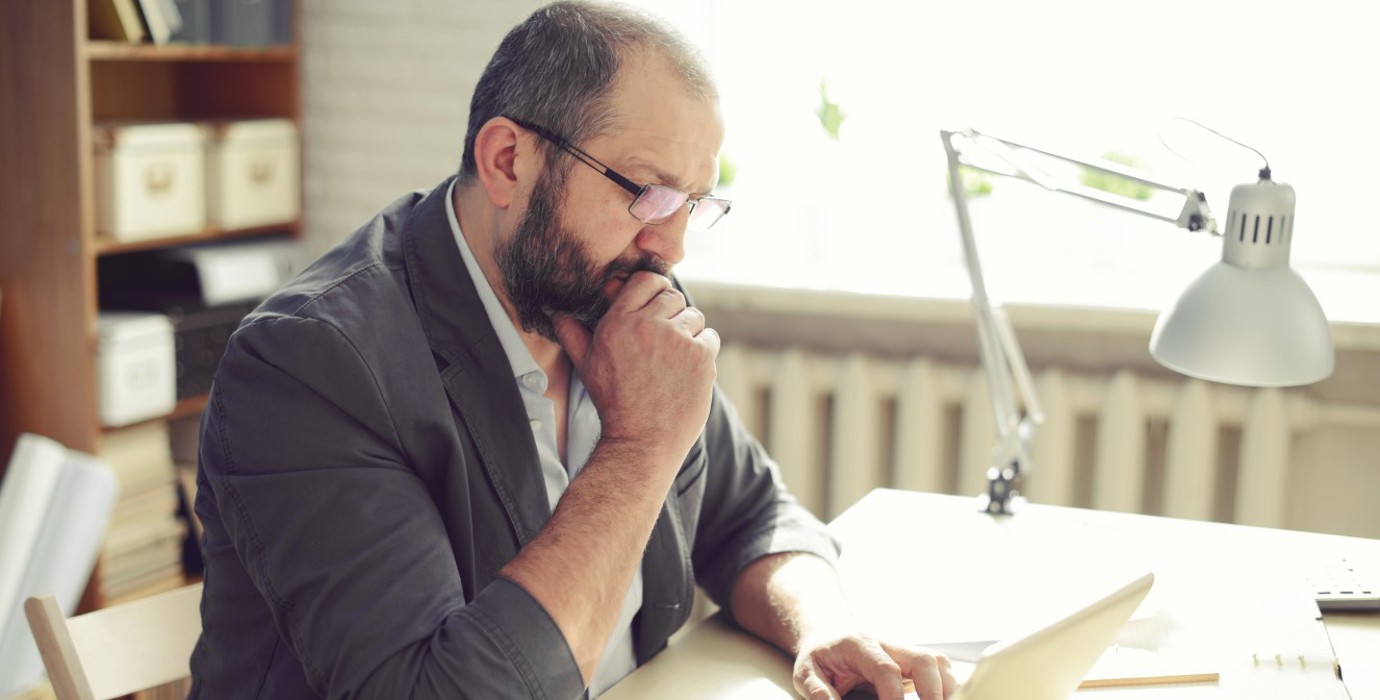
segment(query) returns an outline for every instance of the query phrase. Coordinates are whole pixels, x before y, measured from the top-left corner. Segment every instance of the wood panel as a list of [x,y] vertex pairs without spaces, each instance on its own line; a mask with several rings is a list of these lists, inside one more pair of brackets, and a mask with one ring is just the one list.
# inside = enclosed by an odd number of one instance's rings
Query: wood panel
[[301,230],[300,220],[284,224],[277,224],[250,228],[229,230],[210,228],[192,234],[133,241],[115,241],[103,236],[98,236],[97,250],[99,256],[113,255],[166,248],[180,245],[211,242],[253,237],[268,234],[286,234],[295,238]]
[[119,41],[93,40],[86,44],[86,55],[93,61],[183,62],[192,61],[237,62],[269,63],[274,62],[292,62],[297,60],[297,46],[272,46],[260,48],[249,48],[220,45],[176,44],[161,45],[143,44],[131,44]]
[[92,112],[95,120],[174,120],[179,118],[178,67],[176,63],[97,62],[91,64]]
[[78,26],[85,28],[84,3],[56,2],[0,2],[0,138],[5,167],[0,169],[0,289],[4,292],[0,314],[0,447],[6,459],[19,432],[36,431],[78,450],[96,450],[93,325],[95,310],[94,260],[83,240],[93,234],[89,189],[90,157],[80,145],[89,142],[89,108],[86,61],[80,60]]
[[181,113],[190,118],[275,117],[297,118],[298,89],[295,64],[281,63],[208,63],[192,62],[177,65]]

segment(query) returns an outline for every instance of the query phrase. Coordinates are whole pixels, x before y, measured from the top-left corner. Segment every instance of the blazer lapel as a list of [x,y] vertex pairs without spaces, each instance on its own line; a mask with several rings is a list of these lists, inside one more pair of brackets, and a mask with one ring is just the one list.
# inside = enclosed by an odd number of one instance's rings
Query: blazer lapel
[[402,233],[403,256],[410,288],[422,326],[434,354],[444,360],[441,377],[449,397],[459,411],[489,479],[513,527],[520,548],[532,539],[549,517],[550,511],[536,447],[508,359],[491,325],[475,286],[487,281],[471,279],[454,239],[445,208],[452,205],[447,195],[453,178],[449,178],[427,195],[411,213]]

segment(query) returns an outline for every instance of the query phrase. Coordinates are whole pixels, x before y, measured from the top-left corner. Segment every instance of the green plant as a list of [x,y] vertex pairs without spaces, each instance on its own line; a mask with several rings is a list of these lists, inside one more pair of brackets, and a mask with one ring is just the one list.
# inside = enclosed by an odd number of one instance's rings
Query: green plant
[[[978,170],[965,165],[959,165],[959,173],[965,195],[968,199],[972,199],[992,194],[994,176],[990,173]],[[952,183],[946,179],[946,191],[952,196]]]
[[717,185],[720,188],[726,187],[732,184],[736,177],[737,167],[733,160],[725,153],[720,153],[718,160],[718,167],[719,177]]
[[[1081,178],[1082,185],[1135,200],[1144,201],[1148,200],[1154,195],[1154,189],[1146,185],[1119,177],[1115,175],[1085,169]],[[1103,159],[1118,164],[1133,167],[1140,167],[1139,159],[1133,155],[1112,151],[1103,154]]]
[[816,112],[822,126],[832,140],[839,140],[839,132],[842,124],[846,117],[839,104],[829,99],[827,81],[821,79],[819,88],[820,96],[820,104]]

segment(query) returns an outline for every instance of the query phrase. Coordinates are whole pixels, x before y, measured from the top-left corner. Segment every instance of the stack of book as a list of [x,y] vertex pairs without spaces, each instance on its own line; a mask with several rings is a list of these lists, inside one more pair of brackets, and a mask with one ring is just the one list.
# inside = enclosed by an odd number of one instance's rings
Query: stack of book
[[200,560],[200,543],[203,531],[195,512],[195,505],[197,494],[197,477],[200,421],[199,417],[179,420],[170,423],[171,441],[171,449],[186,508],[183,515],[191,531],[192,543],[196,547],[194,557],[192,552],[184,552],[184,561],[188,574],[196,574],[201,572],[195,570],[190,559]]
[[88,13],[92,38],[111,39],[136,43],[148,38],[156,44],[166,44],[183,25],[182,17],[175,0],[88,0]]
[[169,427],[166,421],[156,420],[105,433],[101,456],[115,472],[120,488],[120,496],[113,510],[98,568],[100,598],[106,606],[183,586],[182,544],[187,530],[178,516],[178,482],[170,447]]
[[248,47],[261,47],[293,44],[296,7],[294,0],[87,0],[91,39],[132,43],[151,42],[156,45],[173,44],[211,44]]

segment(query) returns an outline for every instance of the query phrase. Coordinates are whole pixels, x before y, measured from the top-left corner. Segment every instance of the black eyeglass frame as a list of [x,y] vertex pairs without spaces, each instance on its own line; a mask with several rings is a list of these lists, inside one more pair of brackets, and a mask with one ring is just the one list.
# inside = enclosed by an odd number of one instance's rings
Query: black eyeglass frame
[[713,220],[702,228],[706,231],[730,212],[732,201],[720,197],[690,194],[665,185],[638,184],[571,143],[560,135],[544,127],[507,115],[502,115],[519,126],[536,134],[566,152],[619,186],[633,196],[633,201],[629,204],[628,213],[640,222],[652,225],[658,225],[664,223],[674,216],[674,212],[659,220],[654,221],[642,218],[633,212],[639,201],[648,190],[654,186],[679,193],[686,198],[686,203],[680,206],[689,206],[689,215],[693,215],[695,209],[700,202],[706,200],[722,203],[722,212]]

